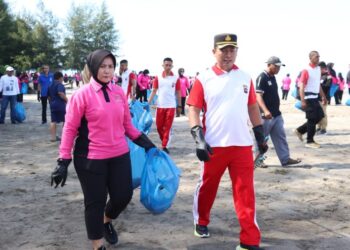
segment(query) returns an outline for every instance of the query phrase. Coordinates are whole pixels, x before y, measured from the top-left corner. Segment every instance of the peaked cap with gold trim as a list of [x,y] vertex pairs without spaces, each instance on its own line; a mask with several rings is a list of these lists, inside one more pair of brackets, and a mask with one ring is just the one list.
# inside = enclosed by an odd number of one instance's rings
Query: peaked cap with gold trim
[[238,47],[237,42],[237,35],[234,34],[224,33],[225,34],[221,34],[215,35],[214,40],[214,48],[218,48],[221,49],[227,46],[231,46]]

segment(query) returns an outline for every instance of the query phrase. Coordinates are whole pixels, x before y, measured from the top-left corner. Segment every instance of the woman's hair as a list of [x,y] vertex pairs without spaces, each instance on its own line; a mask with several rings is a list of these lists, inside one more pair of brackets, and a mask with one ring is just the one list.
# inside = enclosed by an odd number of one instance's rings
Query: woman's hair
[[338,77],[342,82],[344,79],[341,72],[338,73]]
[[149,70],[147,69],[146,68],[143,72],[144,75],[149,74]]
[[91,74],[90,72],[87,64],[85,64],[85,65],[82,72],[82,76],[83,84],[86,84],[90,82]]

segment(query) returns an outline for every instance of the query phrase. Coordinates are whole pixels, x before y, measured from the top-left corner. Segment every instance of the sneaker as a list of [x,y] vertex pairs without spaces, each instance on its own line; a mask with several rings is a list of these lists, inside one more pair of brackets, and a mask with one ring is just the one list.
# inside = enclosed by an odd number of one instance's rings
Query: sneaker
[[320,144],[319,144],[315,142],[309,142],[311,143],[307,143],[306,142],[305,147],[309,148],[313,148],[316,149],[321,147]]
[[264,250],[264,248],[258,246],[252,245],[246,245],[241,243],[241,244],[236,247],[236,250]]
[[328,132],[324,129],[321,129],[318,134],[321,135],[326,135],[327,133]]
[[287,162],[281,165],[284,166],[285,166],[297,164],[301,162],[301,160],[299,159],[295,159],[289,158]]
[[169,155],[170,154],[169,150],[165,147],[166,148],[161,149]]
[[118,238],[117,233],[114,228],[111,222],[108,222],[104,224],[104,237],[107,242],[113,245],[114,243],[115,245],[118,241]]
[[296,128],[294,131],[295,134],[302,143],[303,141],[303,136]]
[[210,234],[207,226],[203,226],[203,225],[196,224],[195,227],[194,231],[194,235],[201,238],[209,238],[210,236]]
[[98,250],[107,250],[105,246],[103,245],[99,247]]

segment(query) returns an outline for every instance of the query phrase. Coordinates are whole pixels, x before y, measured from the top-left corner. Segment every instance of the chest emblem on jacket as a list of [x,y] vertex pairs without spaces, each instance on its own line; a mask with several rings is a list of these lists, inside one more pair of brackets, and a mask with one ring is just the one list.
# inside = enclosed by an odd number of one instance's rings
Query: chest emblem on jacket
[[244,94],[245,92],[247,95],[248,91],[248,86],[247,85],[243,85]]

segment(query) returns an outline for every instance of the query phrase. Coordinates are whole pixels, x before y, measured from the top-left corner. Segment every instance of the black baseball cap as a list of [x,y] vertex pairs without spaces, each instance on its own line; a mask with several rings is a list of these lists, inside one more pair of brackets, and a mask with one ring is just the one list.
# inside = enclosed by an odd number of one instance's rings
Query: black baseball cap
[[273,64],[277,66],[285,66],[285,64],[283,64],[279,58],[275,56],[271,56],[266,62],[268,64]]
[[237,45],[237,35],[234,34],[224,33],[222,34],[215,35],[214,40],[214,48],[217,48],[221,49],[227,46],[239,47]]

